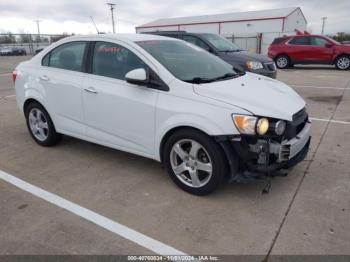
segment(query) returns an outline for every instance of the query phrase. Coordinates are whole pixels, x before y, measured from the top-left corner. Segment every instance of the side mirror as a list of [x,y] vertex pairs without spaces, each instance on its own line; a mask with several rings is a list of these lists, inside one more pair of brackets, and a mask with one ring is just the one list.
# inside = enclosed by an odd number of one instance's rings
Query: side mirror
[[325,46],[326,48],[330,48],[333,47],[333,44],[329,43],[326,43]]
[[125,79],[128,83],[136,85],[143,85],[143,86],[148,84],[149,80],[146,70],[142,68],[138,68],[140,69],[135,69],[131,71],[130,71],[125,75]]

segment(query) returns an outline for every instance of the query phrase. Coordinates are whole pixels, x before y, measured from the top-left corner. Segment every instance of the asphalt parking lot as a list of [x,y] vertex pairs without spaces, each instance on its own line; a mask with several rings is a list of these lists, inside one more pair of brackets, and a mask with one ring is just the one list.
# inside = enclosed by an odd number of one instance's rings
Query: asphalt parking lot
[[227,184],[208,197],[196,197],[183,192],[174,185],[159,163],[143,158],[68,137],[58,146],[51,148],[44,148],[35,144],[26,129],[24,117],[16,106],[11,71],[23,57],[0,57],[0,170],[91,211],[112,221],[141,233],[127,240],[117,231],[109,230],[94,221],[88,221],[80,211],[75,213],[58,206],[0,179],[0,254],[155,254],[147,246],[137,244],[141,234],[187,254],[240,255],[250,254],[261,255],[350,255],[350,83],[350,72],[341,72],[329,67],[300,67],[278,72],[278,79],[290,85],[307,101],[309,113],[313,120],[311,150],[306,160],[292,170],[287,178],[274,178],[270,194],[264,195],[260,194],[265,183]]

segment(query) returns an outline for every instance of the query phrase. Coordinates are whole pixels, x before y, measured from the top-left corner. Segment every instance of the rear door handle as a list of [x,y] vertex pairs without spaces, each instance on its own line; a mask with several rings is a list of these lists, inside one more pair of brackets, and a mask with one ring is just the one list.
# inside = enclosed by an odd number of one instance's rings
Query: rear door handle
[[95,94],[99,93],[94,89],[96,88],[90,87],[86,88],[84,88],[85,91],[89,93]]
[[40,75],[40,80],[47,81],[49,81],[49,77],[45,75],[41,76]]

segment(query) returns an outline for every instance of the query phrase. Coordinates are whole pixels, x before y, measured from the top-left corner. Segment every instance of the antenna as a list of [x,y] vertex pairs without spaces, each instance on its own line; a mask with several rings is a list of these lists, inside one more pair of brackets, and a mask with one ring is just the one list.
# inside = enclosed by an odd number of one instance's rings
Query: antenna
[[95,28],[98,34],[100,34],[100,33],[96,25],[92,16],[90,16],[90,17]]

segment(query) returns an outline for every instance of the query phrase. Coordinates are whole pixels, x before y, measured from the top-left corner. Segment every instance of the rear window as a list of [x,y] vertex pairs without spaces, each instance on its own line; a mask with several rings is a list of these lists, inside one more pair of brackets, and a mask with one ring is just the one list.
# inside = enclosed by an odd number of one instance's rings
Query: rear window
[[286,37],[281,37],[279,38],[275,38],[272,43],[274,45],[275,44],[279,44],[286,40]]

